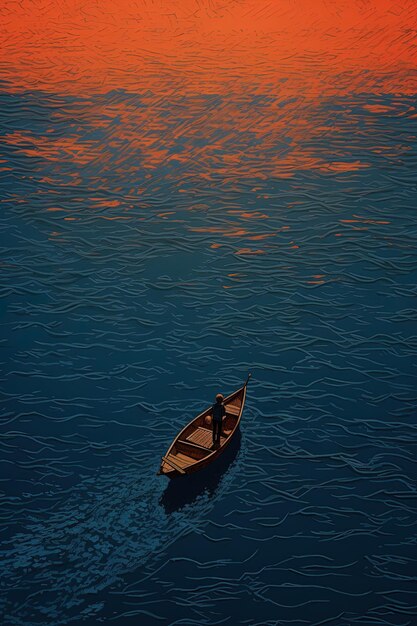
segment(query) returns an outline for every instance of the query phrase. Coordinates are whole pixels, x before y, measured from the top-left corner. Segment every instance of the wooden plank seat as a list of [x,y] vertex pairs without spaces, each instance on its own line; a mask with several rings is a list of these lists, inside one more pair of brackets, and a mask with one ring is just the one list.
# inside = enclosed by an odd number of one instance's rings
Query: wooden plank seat
[[[201,447],[207,449],[211,449],[213,442],[212,430],[207,428],[199,427],[189,435],[185,440],[190,442],[196,444]],[[221,441],[225,441],[225,438],[222,434]]]
[[230,405],[225,405],[226,413],[234,416],[238,416],[240,412],[240,407],[239,407],[229,404]]
[[186,439],[185,440],[181,439],[180,439],[178,440],[177,441],[177,447],[182,449],[185,453],[187,453],[187,449],[191,452],[196,450],[199,452],[204,451],[202,452],[207,453],[208,451],[206,447],[190,441]]
[[194,443],[193,441],[189,441],[189,437],[186,438],[188,439],[178,439],[179,444],[180,443],[182,443],[186,446],[190,446],[190,448],[198,448],[207,452],[207,450],[206,446],[202,446],[198,443]]
[[168,463],[171,462],[178,466],[182,468],[185,468],[194,462],[194,460],[186,455],[178,452],[176,454],[170,453],[169,454],[165,456],[163,460]]
[[176,470],[181,474],[185,474],[185,472],[181,466],[173,460],[173,455],[169,455],[169,457],[164,456],[162,457],[162,461],[166,463],[171,467]]

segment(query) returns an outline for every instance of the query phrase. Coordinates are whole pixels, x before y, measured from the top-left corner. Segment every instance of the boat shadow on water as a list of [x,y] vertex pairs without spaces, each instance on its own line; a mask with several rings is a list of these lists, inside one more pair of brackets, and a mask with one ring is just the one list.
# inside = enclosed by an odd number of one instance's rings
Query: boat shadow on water
[[237,457],[241,444],[241,434],[239,430],[225,450],[213,463],[201,470],[193,474],[172,478],[160,499],[160,503],[164,508],[166,513],[172,513],[184,507],[184,506],[193,504],[197,498],[205,493],[211,498],[214,496],[224,476]]

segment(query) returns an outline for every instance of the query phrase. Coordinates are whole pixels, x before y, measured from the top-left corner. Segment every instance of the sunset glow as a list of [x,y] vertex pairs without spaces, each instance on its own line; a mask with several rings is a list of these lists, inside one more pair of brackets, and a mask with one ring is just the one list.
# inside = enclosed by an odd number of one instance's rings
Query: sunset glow
[[89,91],[104,92],[117,88],[135,91],[155,90],[163,84],[177,90],[207,93],[224,89],[240,90],[249,84],[254,91],[280,86],[282,90],[305,89],[306,98],[326,91],[376,88],[385,92],[398,91],[410,92],[415,88],[417,5],[413,0],[337,0],[330,2],[323,0],[278,0],[274,2],[263,0],[204,0],[160,0],[150,3],[145,0],[95,1],[70,0],[64,4],[42,0],[24,0],[20,2],[5,2],[0,12],[2,21],[1,34],[2,63],[0,77],[15,87],[84,93]]

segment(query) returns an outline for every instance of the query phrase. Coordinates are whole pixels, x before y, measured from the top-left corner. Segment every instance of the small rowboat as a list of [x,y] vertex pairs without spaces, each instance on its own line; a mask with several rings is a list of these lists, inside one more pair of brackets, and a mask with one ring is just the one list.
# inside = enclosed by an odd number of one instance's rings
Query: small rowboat
[[159,473],[171,477],[193,473],[213,462],[226,448],[239,428],[246,397],[246,390],[251,374],[249,374],[245,383],[242,387],[225,398],[223,403],[226,411],[222,426],[222,431],[219,446],[213,449],[212,440],[212,406],[206,409],[185,426],[176,437],[162,460]]

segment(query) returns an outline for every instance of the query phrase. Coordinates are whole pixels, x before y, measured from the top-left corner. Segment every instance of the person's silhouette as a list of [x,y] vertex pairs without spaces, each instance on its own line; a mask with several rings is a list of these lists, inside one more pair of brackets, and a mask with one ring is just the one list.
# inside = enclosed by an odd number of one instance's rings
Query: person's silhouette
[[214,447],[220,444],[220,439],[222,431],[222,422],[224,415],[225,417],[226,411],[223,402],[224,398],[222,394],[216,394],[216,401],[212,408],[212,416],[213,438],[213,447]]

